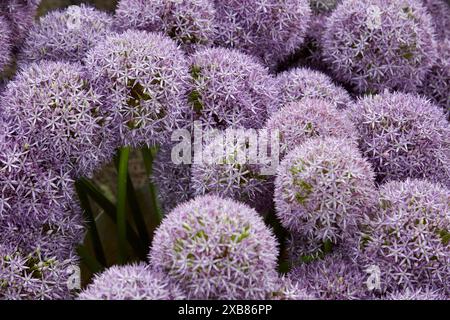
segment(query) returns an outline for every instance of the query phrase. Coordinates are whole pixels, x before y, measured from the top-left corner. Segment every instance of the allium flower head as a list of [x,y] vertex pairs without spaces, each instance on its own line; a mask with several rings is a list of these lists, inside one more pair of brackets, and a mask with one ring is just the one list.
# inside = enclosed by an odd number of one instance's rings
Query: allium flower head
[[402,291],[397,291],[393,293],[388,294],[385,298],[385,300],[448,300],[448,298],[444,295],[439,292],[440,291],[436,291],[425,289],[419,289],[411,290],[407,289]]
[[224,129],[230,127],[261,128],[267,116],[267,107],[278,104],[278,89],[274,79],[268,74],[268,70],[256,62],[254,58],[235,50],[219,48],[201,50],[192,56],[190,71],[192,78],[191,90],[189,94],[189,101],[197,119],[202,121],[208,127]]
[[5,0],[0,5],[0,9],[3,9],[11,23],[13,30],[13,41],[15,45],[20,45],[27,35],[29,28],[33,25],[37,10],[41,0]]
[[395,181],[387,183],[380,188],[379,207],[376,216],[366,222],[367,226],[361,234],[359,244],[354,251],[355,256],[363,267],[375,265],[381,269],[381,290],[389,292],[406,289],[413,290],[420,288],[433,288],[445,290],[448,295],[450,291],[450,241],[450,209],[449,205],[450,191],[440,185],[423,180],[408,179],[402,182]]
[[374,204],[375,198],[374,174],[369,164],[360,154],[355,146],[345,140],[328,137],[311,139],[288,153],[278,168],[275,184],[275,194],[274,198],[277,215],[283,226],[312,243],[325,243],[340,244],[352,237],[364,215],[370,211]]
[[289,278],[284,276],[282,277],[278,277],[275,281],[274,286],[267,299],[274,300],[315,300],[315,298],[312,294],[308,293],[305,289],[300,287],[296,281],[293,281]]
[[288,152],[301,144],[310,138],[317,137],[334,137],[348,140],[349,142],[356,141],[357,132],[353,124],[349,119],[347,115],[338,109],[326,100],[318,99],[303,98],[301,101],[289,103],[271,116],[268,121],[266,126],[269,131],[279,130],[280,140],[280,154],[283,156]]
[[63,10],[57,10],[51,11],[43,17],[30,29],[21,51],[21,59],[28,62],[43,60],[44,59],[58,61],[62,60],[72,62],[81,62],[87,51],[93,47],[109,33],[112,25],[112,18],[109,14],[97,10],[89,6],[83,4],[79,6],[71,6]]
[[239,49],[245,52],[256,56],[262,59],[265,64],[273,68],[279,62],[288,56],[301,46],[303,42],[309,26],[311,11],[307,0],[214,0],[217,13],[218,34],[216,43],[223,46]]
[[135,29],[153,32],[162,32],[180,44],[184,50],[191,53],[200,47],[211,45],[215,34],[215,10],[211,1],[207,0],[121,0],[118,4],[115,17],[115,25],[120,30]]
[[0,74],[6,66],[10,63],[11,57],[12,44],[11,39],[12,34],[9,21],[4,17],[0,15]]
[[347,107],[352,103],[352,99],[346,90],[334,84],[331,78],[321,72],[312,70],[308,68],[296,68],[279,74],[276,79],[280,86],[280,106],[284,106],[290,102],[298,101],[304,98],[320,98],[332,104],[338,109],[343,109]]
[[367,298],[370,294],[366,285],[368,275],[361,270],[358,265],[354,264],[346,257],[339,253],[327,255],[322,259],[308,263],[304,263],[292,270],[289,275],[289,279],[303,289],[315,295],[317,299],[326,300],[350,300]]
[[326,27],[322,40],[324,60],[328,63],[334,74],[338,79],[351,85],[359,92],[380,92],[387,88],[398,90],[415,91],[420,84],[431,67],[436,57],[436,46],[431,18],[419,0],[401,0],[397,1],[383,0],[351,0],[342,2],[327,20]]
[[80,65],[67,63],[42,61],[28,66],[17,75],[13,81],[9,82],[2,97],[3,114],[13,125],[10,134],[20,138],[20,148],[29,149],[33,153],[39,154],[39,158],[58,168],[73,172],[74,176],[83,175],[90,175],[94,169],[110,158],[112,153],[114,140],[108,125],[109,118],[98,94],[89,85]]
[[166,140],[169,133],[174,129],[185,124],[185,119],[187,112],[186,93],[188,81],[188,66],[183,54],[172,40],[159,34],[133,30],[129,30],[121,34],[114,34],[109,36],[88,52],[85,62],[86,67],[89,72],[94,87],[107,98],[113,116],[117,124],[117,128],[122,145],[138,146],[143,145],[152,145]]
[[112,266],[102,273],[95,275],[92,283],[78,295],[78,300],[181,300],[185,299],[185,295],[179,287],[173,283],[165,276],[157,272],[152,271],[149,266],[142,264],[135,264],[123,266]]
[[425,7],[433,19],[432,20],[436,32],[439,39],[442,40],[450,39],[450,7],[449,3],[443,0],[422,0]]
[[276,239],[255,210],[243,204],[214,196],[201,196],[179,206],[166,216],[156,233],[150,253],[150,260],[154,268],[169,276],[180,285],[187,295],[188,299],[264,299],[271,286],[271,279],[276,271],[277,249]]
[[365,157],[370,161],[373,166],[379,182],[409,178],[424,178],[450,185],[450,142],[448,138],[450,134],[450,128],[442,111],[436,106],[424,98],[412,94],[383,92],[383,94],[362,98],[353,106],[349,113],[359,133],[359,145]]

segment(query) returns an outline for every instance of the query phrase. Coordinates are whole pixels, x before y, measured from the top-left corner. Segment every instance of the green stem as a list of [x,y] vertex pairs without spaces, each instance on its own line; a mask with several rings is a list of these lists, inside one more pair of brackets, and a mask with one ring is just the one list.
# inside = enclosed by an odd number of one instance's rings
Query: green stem
[[120,148],[119,155],[118,182],[117,201],[117,227],[118,233],[119,255],[119,260],[121,263],[125,263],[127,258],[126,251],[126,215],[127,193],[128,162],[129,158],[130,148],[128,147]]
[[80,257],[81,258],[83,263],[87,266],[92,273],[96,273],[100,272],[103,268],[101,264],[94,257],[89,254],[87,249],[83,246],[79,246],[77,249],[77,252]]
[[[156,218],[156,226],[161,222],[163,217],[157,196],[156,188],[151,180],[149,183],[149,188],[152,212],[152,216]],[[151,148],[153,149],[146,148],[142,148],[142,153],[146,170],[149,177],[152,175],[153,167],[154,156],[157,152],[157,148]]]

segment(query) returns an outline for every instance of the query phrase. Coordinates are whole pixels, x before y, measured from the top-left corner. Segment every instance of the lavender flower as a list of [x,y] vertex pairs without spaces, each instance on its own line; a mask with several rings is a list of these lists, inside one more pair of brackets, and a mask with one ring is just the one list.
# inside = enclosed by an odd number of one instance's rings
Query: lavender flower
[[162,32],[180,44],[185,51],[191,53],[200,47],[211,45],[215,34],[215,8],[209,0],[158,0],[154,1],[138,0],[121,0],[118,4],[115,17],[115,24],[119,30],[135,29],[153,32]]
[[264,299],[270,289],[272,280],[276,269],[277,246],[276,239],[255,211],[249,207],[231,200],[223,199],[216,196],[201,196],[179,206],[166,216],[155,235],[149,257],[153,267],[174,279],[186,292],[188,299]]
[[117,126],[117,131],[122,145],[129,145],[135,147],[142,145],[151,145],[168,140],[168,135],[173,129],[186,125],[186,117],[188,113],[187,103],[185,103],[188,80],[188,66],[183,54],[172,40],[161,35],[139,31],[131,30],[120,34],[114,34],[108,37],[89,52],[85,60],[86,67],[89,71],[93,85],[101,94],[108,98],[108,103]]
[[439,39],[442,40],[450,39],[450,10],[449,3],[441,0],[422,0],[425,7],[433,19],[432,20],[436,32]]
[[114,140],[108,124],[110,120],[105,107],[101,103],[101,98],[88,84],[80,65],[58,62],[50,62],[44,61],[40,63],[33,63],[19,73],[14,80],[8,83],[2,98],[2,106],[4,115],[12,124],[10,135],[20,137],[20,149],[29,149],[43,160],[57,168],[68,171],[73,171],[73,176],[89,175],[102,164],[111,157],[114,145]]
[[276,64],[291,54],[302,45],[309,26],[311,11],[307,0],[244,0],[214,0],[217,13],[218,34],[216,43],[223,46],[239,49],[247,53],[260,57],[264,63],[270,67],[274,68]]
[[179,287],[162,274],[152,271],[149,266],[142,264],[135,264],[124,266],[115,266],[111,267],[102,273],[95,275],[93,282],[77,296],[79,300],[181,300],[185,299],[185,295]]
[[379,95],[366,97],[359,100],[351,110],[350,115],[359,133],[359,145],[364,155],[372,163],[379,182],[409,178],[425,178],[450,185],[450,169],[447,165],[450,161],[449,141],[450,129],[449,125],[440,109],[425,99],[416,95],[401,93],[385,93]]
[[446,294],[450,294],[450,257],[449,253],[450,247],[449,237],[450,223],[450,209],[449,205],[450,191],[440,185],[422,180],[408,179],[404,182],[392,181],[380,187],[379,208],[376,216],[366,222],[366,226],[360,236],[359,244],[353,251],[355,257],[363,267],[375,265],[381,269],[381,288],[383,292],[393,292],[397,290],[415,290],[419,288],[444,290]]
[[447,299],[449,298],[442,294],[438,291],[418,289],[412,290],[407,289],[403,291],[397,291],[393,293],[389,294],[385,297],[385,300],[449,300]]
[[2,9],[6,14],[11,23],[13,31],[13,41],[15,45],[19,46],[27,36],[29,28],[33,25],[37,10],[41,0],[7,0],[0,4],[0,9]]
[[374,175],[368,162],[361,156],[356,147],[344,140],[329,137],[321,139],[311,139],[288,153],[278,168],[275,184],[275,194],[274,198],[277,215],[284,227],[304,238],[311,243],[325,243],[340,244],[348,241],[358,229],[359,224],[365,214],[370,212],[375,203]]
[[267,116],[267,107],[278,104],[278,89],[274,80],[268,73],[267,69],[257,63],[252,57],[234,50],[214,48],[200,51],[192,56],[190,70],[192,78],[192,83],[189,96],[189,100],[197,119],[202,121],[206,127],[223,129],[230,127],[261,128]]
[[266,126],[269,131],[273,131],[278,130],[280,139],[280,154],[283,158],[284,155],[310,138],[321,136],[322,137],[334,137],[356,142],[357,132],[355,127],[346,114],[338,110],[326,100],[318,99],[303,98],[298,102],[292,102],[286,105],[280,110],[274,113],[268,121]]
[[11,37],[12,35],[9,22],[6,18],[0,15],[0,73],[3,72],[4,68],[10,63],[11,57],[11,52],[12,48]]
[[63,60],[71,62],[80,62],[84,58],[87,51],[93,47],[109,33],[112,25],[112,17],[108,14],[97,10],[89,6],[83,4],[79,6],[71,6],[63,10],[58,10],[52,11],[43,17],[29,30],[29,34],[24,43],[21,53],[21,60],[29,62],[38,61],[44,59],[58,61]]
[[322,40],[324,59],[330,66],[336,78],[353,86],[359,93],[370,92],[380,92],[387,88],[410,91],[415,91],[424,79],[426,74],[430,69],[436,57],[436,46],[431,18],[422,5],[418,0],[402,0],[398,1],[380,0],[351,0],[342,2],[327,20],[326,27]]

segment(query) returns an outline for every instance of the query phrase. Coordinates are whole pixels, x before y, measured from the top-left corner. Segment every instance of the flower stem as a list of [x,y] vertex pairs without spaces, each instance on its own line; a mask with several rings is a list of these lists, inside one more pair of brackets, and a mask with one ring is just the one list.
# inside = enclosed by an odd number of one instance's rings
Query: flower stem
[[118,184],[117,186],[118,190],[117,195],[117,226],[118,234],[119,256],[119,263],[125,263],[127,258],[126,251],[126,213],[127,193],[128,161],[129,157],[130,149],[129,147],[122,147],[119,152]]

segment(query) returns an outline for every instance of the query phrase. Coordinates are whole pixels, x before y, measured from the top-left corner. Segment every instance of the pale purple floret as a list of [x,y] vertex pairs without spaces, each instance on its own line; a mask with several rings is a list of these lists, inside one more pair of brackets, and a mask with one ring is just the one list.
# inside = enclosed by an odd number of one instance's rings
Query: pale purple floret
[[266,227],[262,219],[255,210],[241,203],[215,196],[201,196],[179,206],[166,216],[155,235],[149,256],[152,266],[177,282],[186,293],[188,299],[265,299],[272,288],[272,281],[276,270],[278,249],[276,240],[270,229]]
[[441,301],[450,299],[449,297],[436,290],[424,289],[415,289],[413,290],[407,289],[402,291],[398,291],[389,294],[383,299],[386,300],[433,300],[433,301],[437,300]]
[[149,146],[166,141],[173,130],[186,125],[186,119],[191,113],[188,107],[186,99],[187,87],[189,80],[187,63],[183,53],[171,39],[162,35],[143,31],[130,30],[120,34],[112,34],[89,51],[84,62],[89,73],[94,88],[107,98],[106,103],[116,125],[116,129],[121,145],[129,145],[135,147],[145,145]]
[[448,138],[450,134],[450,127],[441,109],[424,98],[413,94],[385,92],[379,95],[365,97],[358,100],[349,112],[351,120],[355,123],[359,136],[359,146],[363,154],[371,163],[377,176],[377,181],[381,183],[391,180],[399,180],[407,178],[425,178],[429,180],[442,182],[448,186],[450,185],[450,142]]
[[443,0],[421,0],[429,13],[433,17],[432,21],[437,35],[440,40],[450,40],[450,2]]
[[291,54],[303,44],[310,23],[311,9],[307,0],[223,0],[213,0],[217,11],[217,25],[218,35],[216,40],[216,44],[227,47],[239,49],[249,54],[259,57],[265,64],[273,69],[280,62]]
[[8,20],[4,16],[0,15],[0,74],[4,69],[11,61],[12,39],[11,40],[12,34],[10,24]]
[[297,281],[293,281],[288,277],[284,276],[280,277],[278,275],[276,280],[275,278],[272,291],[269,294],[266,299],[275,300],[316,300],[316,298],[306,290],[300,287]]
[[105,271],[94,276],[93,282],[86,287],[78,296],[78,300],[183,300],[186,298],[184,292],[180,289],[178,285],[174,283],[163,274],[151,270],[150,266],[142,264],[136,264],[121,266],[112,266]]
[[311,138],[318,137],[334,137],[349,140],[347,141],[356,143],[357,133],[356,129],[345,113],[339,110],[333,105],[326,100],[318,99],[304,98],[296,102],[292,102],[287,104],[278,111],[272,114],[267,123],[266,127],[271,133],[278,129],[280,140],[280,153],[281,157],[293,149]]
[[205,127],[224,129],[230,127],[261,128],[266,120],[268,107],[278,106],[278,88],[275,81],[269,74],[267,69],[261,65],[252,57],[236,50],[218,48],[201,50],[192,56],[190,70],[192,81],[189,97],[190,106],[194,111],[194,117],[202,122]]
[[349,141],[331,137],[310,139],[287,154],[278,168],[275,183],[275,193],[274,198],[277,215],[284,227],[302,237],[308,243],[316,244],[327,243],[338,245],[346,242],[353,237],[365,215],[370,213],[376,202],[376,191],[374,183],[374,174],[369,164],[360,154],[356,147]]
[[375,216],[365,222],[365,226],[360,236],[359,245],[354,247],[353,252],[359,264],[364,268],[373,265],[378,266],[381,272],[380,283],[382,292],[393,292],[399,290],[415,290],[419,288],[437,290],[442,290],[447,296],[450,292],[450,236],[450,209],[449,205],[450,191],[439,184],[434,184],[425,180],[408,179],[402,182],[392,181],[380,187],[379,208]]
[[92,7],[82,4],[79,6],[71,6],[63,10],[57,10],[51,11],[40,19],[30,30],[21,50],[21,60],[24,62],[31,62],[43,60],[43,59],[57,61],[81,62],[87,51],[108,35],[112,26],[112,17],[107,13],[99,11]]
[[117,29],[122,31],[130,29],[136,29],[151,32],[161,32],[170,37],[180,45],[187,53],[192,53],[199,48],[212,45],[216,31],[215,24],[215,10],[211,0],[121,0],[118,4],[115,15],[115,25]]
[[326,22],[326,29],[322,38],[322,43],[324,59],[328,64],[336,78],[351,85],[359,93],[373,92],[381,92],[387,88],[396,90],[415,91],[421,84],[436,58],[436,42],[431,17],[419,0],[401,0],[397,1],[383,0],[349,0],[338,5]]
[[0,4],[0,9],[4,12],[10,21],[13,30],[12,37],[13,41],[16,46],[20,46],[23,41],[26,37],[30,28],[34,24],[34,20],[37,12],[37,9],[41,1],[42,0],[7,0]]
[[18,73],[13,81],[9,82],[3,94],[0,108],[4,117],[11,123],[9,135],[17,137],[19,147],[23,149],[29,149],[31,153],[39,154],[39,158],[55,168],[71,172],[72,176],[78,176],[91,175],[94,170],[110,159],[114,150],[115,142],[110,125],[110,116],[107,112],[107,107],[102,104],[102,97],[90,87],[81,65],[58,62],[43,61],[39,63],[32,63]]

